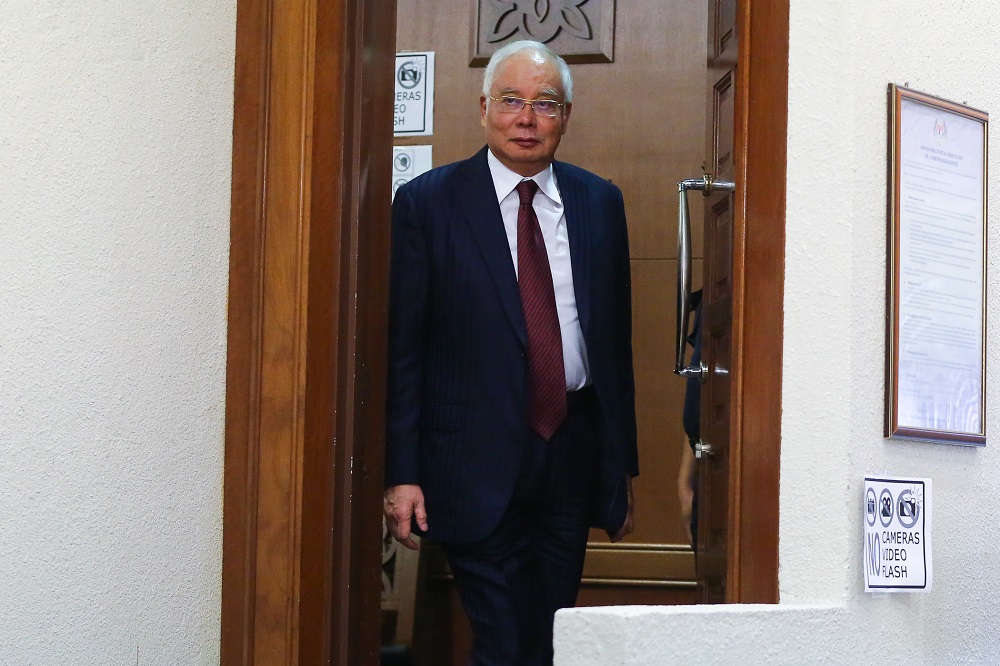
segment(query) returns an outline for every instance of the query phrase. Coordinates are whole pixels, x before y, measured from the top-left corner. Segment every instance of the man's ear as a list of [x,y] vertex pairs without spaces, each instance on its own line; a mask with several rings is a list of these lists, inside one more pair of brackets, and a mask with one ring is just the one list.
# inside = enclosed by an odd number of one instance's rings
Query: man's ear
[[565,134],[568,127],[570,117],[572,109],[572,102],[568,102],[565,104],[562,122],[562,127],[561,134]]
[[487,102],[486,95],[480,95],[480,99],[481,125],[484,129],[486,126]]

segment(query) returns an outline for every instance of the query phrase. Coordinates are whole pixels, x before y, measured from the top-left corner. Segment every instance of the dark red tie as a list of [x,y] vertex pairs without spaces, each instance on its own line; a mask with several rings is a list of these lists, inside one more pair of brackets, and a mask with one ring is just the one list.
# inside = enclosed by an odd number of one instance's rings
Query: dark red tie
[[532,180],[525,180],[518,184],[517,189],[520,201],[517,226],[518,283],[527,327],[528,347],[528,366],[530,391],[529,426],[545,440],[549,440],[566,418],[566,385],[560,326],[558,319],[551,273],[544,241],[532,203],[539,186]]

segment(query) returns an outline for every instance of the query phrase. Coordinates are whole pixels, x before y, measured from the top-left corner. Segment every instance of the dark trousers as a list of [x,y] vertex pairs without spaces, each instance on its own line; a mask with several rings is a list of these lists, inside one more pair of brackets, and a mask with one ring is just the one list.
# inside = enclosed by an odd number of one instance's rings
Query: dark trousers
[[596,408],[595,392],[589,388],[569,395],[567,420],[547,443],[536,436],[527,450],[513,498],[495,532],[480,542],[443,544],[466,613],[472,625],[473,645],[469,663],[475,666],[542,666],[552,664],[552,629],[555,610],[575,605],[585,556],[598,459],[594,420]]

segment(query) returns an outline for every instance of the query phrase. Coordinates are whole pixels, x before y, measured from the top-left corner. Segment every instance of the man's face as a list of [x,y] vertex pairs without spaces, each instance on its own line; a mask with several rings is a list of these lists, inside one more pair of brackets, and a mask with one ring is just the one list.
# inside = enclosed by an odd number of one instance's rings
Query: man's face
[[[562,136],[567,128],[572,105],[568,103],[559,109],[557,117],[540,115],[527,103],[519,113],[501,112],[499,102],[480,96],[481,124],[486,129],[486,140],[494,155],[506,166],[522,176],[531,176],[541,171],[551,163]],[[557,66],[536,53],[522,52],[509,57],[497,69],[490,93],[493,97],[509,96],[527,99],[547,99],[563,102],[563,90]]]

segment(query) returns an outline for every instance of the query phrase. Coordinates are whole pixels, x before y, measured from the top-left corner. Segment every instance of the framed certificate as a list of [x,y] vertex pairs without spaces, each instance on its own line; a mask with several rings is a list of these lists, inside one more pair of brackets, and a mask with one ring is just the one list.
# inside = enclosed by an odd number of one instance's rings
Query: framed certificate
[[981,446],[985,445],[987,157],[988,113],[894,85],[890,85],[889,234],[887,290],[887,341],[885,437]]

